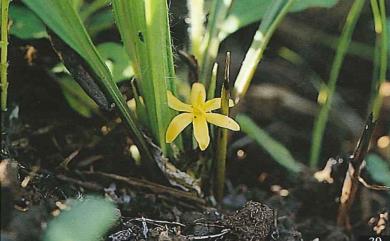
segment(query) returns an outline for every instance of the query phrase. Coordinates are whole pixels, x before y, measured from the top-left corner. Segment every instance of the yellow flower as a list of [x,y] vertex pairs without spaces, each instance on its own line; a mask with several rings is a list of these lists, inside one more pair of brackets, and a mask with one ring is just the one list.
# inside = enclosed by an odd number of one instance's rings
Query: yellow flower
[[[168,90],[168,104],[170,108],[178,111],[185,112],[180,114],[173,118],[168,127],[166,134],[166,143],[172,143],[181,132],[192,122],[193,124],[193,131],[195,138],[198,143],[201,150],[205,150],[208,146],[210,141],[208,122],[215,125],[235,131],[239,131],[240,129],[239,125],[232,119],[227,116],[220,114],[210,112],[212,111],[221,108],[221,98],[216,98],[206,101],[206,93],[204,85],[200,83],[194,83],[191,90],[191,105],[182,102],[178,99],[170,92]],[[232,99],[229,102],[229,107],[234,105]]]

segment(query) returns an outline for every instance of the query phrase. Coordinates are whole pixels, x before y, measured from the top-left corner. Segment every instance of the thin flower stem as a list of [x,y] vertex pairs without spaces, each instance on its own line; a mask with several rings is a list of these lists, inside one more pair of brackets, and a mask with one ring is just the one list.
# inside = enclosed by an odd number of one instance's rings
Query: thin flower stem
[[347,52],[352,36],[354,30],[358,19],[363,8],[365,0],[355,0],[349,12],[342,32],[339,41],[335,56],[332,65],[329,80],[327,85],[326,94],[319,113],[315,121],[313,130],[311,151],[310,156],[310,167],[316,168],[318,164],[321,151],[323,136],[328,119],[331,105],[334,93],[336,89],[336,85],[344,58]]
[[[226,167],[227,149],[228,130],[224,128],[219,128],[217,136],[216,173],[216,197],[218,202],[222,202],[224,192],[225,174]],[[221,114],[227,116],[229,115],[229,86],[230,64],[230,52],[227,52],[225,63],[225,71],[224,80],[221,92]]]
[[1,67],[1,110],[6,112],[7,108],[7,92],[8,88],[7,73],[8,64],[7,60],[8,46],[8,18],[9,0],[2,0],[1,3],[1,59],[0,63]]

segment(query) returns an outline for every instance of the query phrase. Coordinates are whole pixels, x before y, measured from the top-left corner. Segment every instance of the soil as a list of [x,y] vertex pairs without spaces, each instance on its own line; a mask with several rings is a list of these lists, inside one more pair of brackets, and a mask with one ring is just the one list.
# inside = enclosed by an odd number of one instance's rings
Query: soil
[[[308,168],[300,175],[293,175],[281,167],[252,141],[239,134],[232,136],[228,162],[226,192],[222,205],[213,205],[213,201],[150,180],[145,172],[129,154],[129,147],[134,143],[113,110],[99,117],[89,118],[82,117],[69,107],[63,96],[61,89],[47,70],[59,61],[47,40],[23,41],[11,36],[10,43],[9,93],[10,99],[8,112],[2,115],[3,129],[1,172],[1,241],[29,241],[40,240],[48,222],[59,207],[57,202],[92,194],[107,197],[116,203],[120,220],[106,236],[105,240],[119,241],[134,240],[289,240],[318,240],[331,241],[354,240],[361,235],[373,234],[381,214],[390,208],[389,193],[360,187],[350,213],[351,231],[337,225],[336,220],[340,194],[347,166],[347,161],[336,166],[332,170],[333,183],[320,182],[313,177],[314,171]],[[313,69],[326,79],[333,53],[328,47],[308,41],[290,41],[288,33],[300,38],[287,25],[299,21],[337,35],[347,8],[340,3],[336,11],[317,9],[294,15],[284,22],[272,41],[255,77],[254,85],[265,88],[267,83],[305,98],[312,104],[316,101],[315,87],[306,84],[310,74],[307,68],[298,68],[277,55],[282,45],[298,50]],[[348,130],[339,120],[343,118],[343,114],[335,113],[336,118],[328,125],[324,140],[321,167],[325,166],[327,158],[340,156],[346,158],[352,151],[362,130],[366,112],[371,75],[371,61],[349,55],[344,65],[338,88],[340,94],[357,118],[358,128],[350,123]],[[274,137],[288,147],[296,158],[307,164],[314,113],[310,110],[298,111],[283,103],[284,94],[270,99],[252,91],[238,110],[249,114]],[[247,45],[240,42],[257,27],[252,25],[231,36],[222,47],[221,53],[228,49],[233,53],[232,73],[236,73]],[[367,7],[357,27],[356,39],[372,45],[374,38],[363,34],[367,27],[364,21],[372,18]],[[373,139],[389,130],[389,109],[385,109]],[[185,19],[173,19],[174,40],[181,43]],[[26,44],[36,48],[36,55],[31,63],[25,60]],[[382,234],[390,234],[390,229],[388,221]],[[124,85],[120,87],[125,94],[128,86]],[[363,176],[372,182],[363,170]],[[184,68],[179,62],[177,68]],[[98,40],[105,40],[105,35]]]

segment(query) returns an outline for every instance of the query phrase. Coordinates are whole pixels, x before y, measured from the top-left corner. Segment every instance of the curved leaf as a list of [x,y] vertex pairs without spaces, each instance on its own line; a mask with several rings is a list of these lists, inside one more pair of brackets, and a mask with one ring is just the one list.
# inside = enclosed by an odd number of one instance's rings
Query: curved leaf
[[[246,26],[252,23],[260,21],[264,16],[268,7],[274,1],[264,0],[243,0],[239,1],[234,1],[228,16],[225,21],[222,27],[222,33],[220,36],[222,39],[241,28]],[[338,0],[296,0],[293,6],[291,7],[290,12],[294,12],[301,11],[307,8],[314,7],[331,7],[336,4]]]

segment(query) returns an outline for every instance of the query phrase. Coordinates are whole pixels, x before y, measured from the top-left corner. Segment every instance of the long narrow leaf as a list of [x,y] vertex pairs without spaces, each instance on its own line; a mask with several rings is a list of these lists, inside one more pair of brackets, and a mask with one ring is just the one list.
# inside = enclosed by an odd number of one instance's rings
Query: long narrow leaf
[[210,81],[212,73],[213,64],[217,56],[219,48],[221,41],[218,36],[219,35],[221,26],[227,14],[233,0],[213,0],[210,16],[207,27],[206,33],[202,42],[201,50],[202,54],[202,59],[198,60],[201,67],[200,70],[200,82],[208,85]]
[[256,141],[256,143],[260,145],[265,151],[269,153],[269,155],[275,159],[278,163],[294,173],[299,173],[302,169],[302,165],[294,159],[288,150],[282,144],[275,140],[270,136],[263,130],[258,127],[250,118],[244,115],[239,115],[235,118],[239,123],[243,132]]
[[256,32],[251,45],[246,55],[241,67],[238,75],[235,82],[234,89],[234,94],[236,101],[245,94],[248,89],[257,67],[270,40],[277,27],[288,12],[289,9],[294,2],[294,0],[275,0],[269,7],[268,11],[258,29]]
[[204,26],[205,19],[204,6],[204,0],[187,0],[187,2],[189,13],[189,17],[190,23],[189,32],[191,43],[191,51],[194,56],[198,60],[202,58],[201,46],[202,38],[204,34],[205,31]]
[[312,143],[310,157],[310,167],[315,168],[318,163],[320,155],[323,136],[328,119],[331,105],[334,93],[336,89],[336,85],[343,61],[351,41],[352,35],[358,19],[365,2],[364,0],[355,0],[355,1],[350,10],[345,23],[338,45],[331,69],[329,80],[327,84],[325,101],[322,104],[321,109],[315,121],[313,130]]
[[383,99],[383,95],[380,91],[381,85],[385,82],[386,78],[387,69],[388,61],[388,34],[386,14],[386,5],[385,0],[379,0],[375,8],[374,0],[371,2],[374,10],[376,9],[377,11],[373,11],[375,25],[376,37],[376,53],[377,58],[374,59],[374,61],[378,74],[375,78],[373,83],[372,90],[373,94],[372,95],[371,105],[375,120],[379,117],[379,113],[382,105]]
[[[240,0],[234,1],[227,17],[223,24],[221,34],[218,36],[222,39],[226,38],[230,34],[245,26],[259,21],[266,15],[268,6],[274,1],[266,0]],[[294,12],[301,11],[307,8],[316,7],[325,7],[329,8],[336,4],[339,0],[299,0],[294,3],[290,8],[289,12]]]
[[92,41],[88,35],[86,30],[79,16],[72,5],[71,1],[63,0],[52,1],[40,0],[23,0],[23,2],[39,16],[47,26],[51,29],[60,37],[84,59],[99,78],[97,80],[101,85],[112,100],[119,110],[122,117],[129,128],[143,155],[143,157],[151,161],[153,157],[148,149],[148,146],[142,134],[139,130],[136,124],[134,115],[129,109],[118,88],[113,80],[109,70],[103,61]]
[[173,82],[175,77],[171,41],[168,20],[168,11],[166,1],[160,0],[156,1],[146,0],[114,0],[113,4],[116,21],[127,51],[133,63],[136,77],[137,78],[141,93],[144,99],[152,134],[164,153],[167,154],[167,147],[165,143],[165,132],[171,116],[171,112],[167,104],[167,90],[173,89]]

